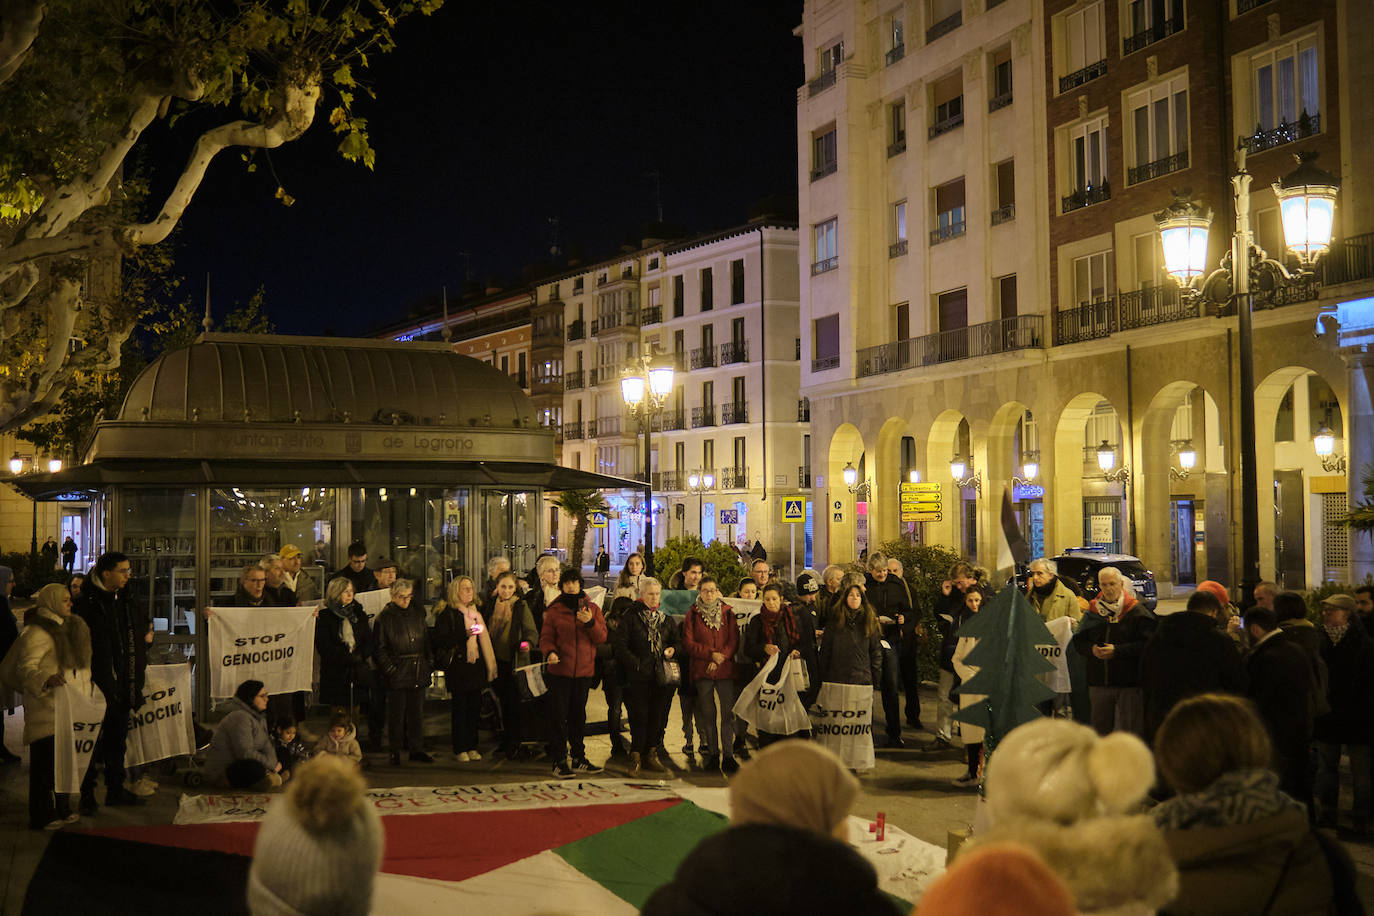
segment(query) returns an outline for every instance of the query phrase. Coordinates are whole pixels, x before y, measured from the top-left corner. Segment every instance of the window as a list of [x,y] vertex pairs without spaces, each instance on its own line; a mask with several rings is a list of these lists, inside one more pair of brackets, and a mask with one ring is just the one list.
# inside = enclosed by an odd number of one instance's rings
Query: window
[[684,313],[685,292],[684,291],[684,276],[680,274],[672,277],[673,299],[673,318],[683,317]]
[[700,270],[700,281],[701,285],[700,296],[700,310],[704,312],[712,310],[713,306],[713,271],[711,267],[707,267]]
[[1074,259],[1073,264],[1074,302],[1081,306],[1106,301],[1112,294],[1114,287],[1112,251],[1108,249],[1091,255]]
[[1187,168],[1189,161],[1188,89],[1184,75],[1129,96],[1127,100],[1129,135],[1126,139],[1126,154],[1132,166],[1127,171],[1128,183],[1134,184]]
[[967,288],[940,294],[937,298],[937,311],[938,329],[942,332],[960,329],[967,327]]
[[743,317],[733,318],[731,325],[731,338],[732,344],[738,347],[743,347],[746,341],[745,332],[745,320]]
[[1012,274],[995,279],[998,313],[999,317],[1004,320],[1016,318],[1017,314],[1017,278],[1015,274]]
[[957,72],[934,83],[932,95],[934,119],[928,135],[933,138],[963,124],[963,106],[962,73]]
[[835,172],[837,168],[837,135],[836,128],[832,125],[813,135],[813,156],[811,176],[811,180],[815,181]]
[[509,374],[509,359],[508,355],[502,355],[500,358],[500,369],[503,374]]
[[737,259],[730,262],[731,278],[731,304],[742,304],[745,300],[745,263],[743,259]]
[[1184,26],[1183,0],[1127,0],[1126,15],[1122,25],[1124,35],[1123,54],[1129,54],[1148,46],[1182,30]]
[[714,348],[714,340],[713,325],[708,323],[701,326],[700,337],[702,349],[708,352]]
[[674,332],[673,343],[673,351],[677,360],[676,367],[678,371],[682,371],[685,367],[684,359],[685,347],[685,331],[679,330]]
[[895,335],[894,339],[898,341],[910,339],[910,308],[909,303],[904,302],[897,305],[894,310],[895,328]]
[[835,314],[813,319],[813,371],[821,371],[839,366],[840,356],[839,315]]
[[1063,201],[1063,213],[1109,199],[1110,193],[1107,178],[1107,118],[1099,117],[1074,126],[1067,133],[1069,154],[1068,158],[1070,193]]
[[[733,440],[733,446],[734,462],[733,466],[737,473],[747,468],[747,446],[745,437],[735,437]],[[743,483],[737,481],[737,486]]]
[[936,219],[936,227],[931,233],[931,244],[936,244],[963,235],[966,231],[965,208],[965,180],[961,178],[953,182],[937,187],[934,191]]
[[931,24],[926,33],[927,43],[932,42],[958,27],[962,22],[962,0],[928,0],[929,22]]
[[842,40],[838,39],[821,48],[819,52],[819,73],[825,74],[836,70],[843,59],[844,53]]
[[583,292],[584,288],[584,277],[578,277],[574,279],[573,286],[573,293],[576,294]]
[[989,101],[989,110],[994,111],[1007,106],[1011,103],[1013,95],[1011,48],[1005,48],[993,53],[991,61],[991,95]]
[[1137,287],[1142,290],[1161,285],[1166,279],[1162,257],[1162,249],[1158,231],[1135,236],[1132,240]]
[[889,46],[886,57],[886,63],[890,66],[904,57],[904,22],[900,16],[893,16],[889,22],[888,34]]
[[1256,55],[1250,60],[1253,83],[1253,118],[1256,134],[1245,140],[1250,152],[1256,152],[1320,132],[1320,68],[1315,37],[1309,36]]
[[1064,64],[1058,89],[1062,93],[1105,73],[1105,39],[1103,6],[1100,0],[1063,18],[1064,42]]
[[837,243],[837,218],[832,218],[813,226],[813,255],[812,274],[814,275],[834,269],[838,266]]
[[647,269],[651,271],[659,269],[660,258],[656,256],[649,259]]
[[[685,454],[685,442],[676,442],[674,445],[674,469],[679,472],[683,471],[686,465]],[[680,481],[679,488],[680,489],[685,481]]]
[[994,171],[994,179],[997,208],[992,215],[992,224],[997,225],[1015,219],[1015,176],[1014,159],[1008,159],[996,164]]
[[1253,223],[1255,243],[1273,258],[1282,262],[1288,258],[1282,230],[1279,210],[1276,206],[1255,211]]
[[703,468],[707,470],[715,470],[714,453],[714,440],[710,439],[703,440],[702,448]]
[[527,356],[526,352],[522,351],[518,353],[517,374],[518,386],[522,388],[529,388],[527,374]]
[[908,248],[907,223],[907,202],[903,200],[893,205],[891,216],[891,239],[889,253],[889,257],[899,257],[907,254]]
[[906,150],[906,127],[905,104],[903,99],[888,105],[888,120],[890,128],[890,142],[888,148],[888,156],[892,157]]

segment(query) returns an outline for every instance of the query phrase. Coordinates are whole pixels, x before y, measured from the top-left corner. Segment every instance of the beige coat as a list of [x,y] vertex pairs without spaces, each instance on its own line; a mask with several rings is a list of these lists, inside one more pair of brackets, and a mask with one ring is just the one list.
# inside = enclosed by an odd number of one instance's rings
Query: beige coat
[[1054,589],[1049,596],[1037,602],[1037,597],[1033,589],[1026,595],[1045,622],[1067,616],[1076,621],[1082,618],[1082,611],[1077,596],[1060,580],[1056,579]]
[[[952,661],[953,669],[962,681],[959,693],[960,709],[966,709],[986,699],[986,695],[974,695],[966,692],[964,686],[979,671],[979,667],[966,664],[965,659],[977,644],[977,639],[972,637],[960,637],[957,641]],[[984,730],[980,727],[961,721],[959,727],[964,746],[981,745],[984,739]]]
[[64,618],[46,609],[39,609],[37,613],[43,622],[30,622],[21,633],[17,644],[19,652],[17,671],[22,686],[25,717],[23,741],[27,745],[55,734],[55,709],[52,689],[45,684],[53,674],[62,674],[68,682],[90,682],[91,644],[89,628],[83,619],[74,614]]

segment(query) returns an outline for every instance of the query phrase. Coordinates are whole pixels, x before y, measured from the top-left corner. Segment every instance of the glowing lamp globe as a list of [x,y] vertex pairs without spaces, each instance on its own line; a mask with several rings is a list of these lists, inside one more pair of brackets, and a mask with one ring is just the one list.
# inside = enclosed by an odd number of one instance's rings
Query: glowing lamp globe
[[1206,271],[1209,230],[1211,219],[1211,211],[1203,211],[1191,201],[1178,201],[1156,216],[1160,234],[1165,271],[1180,285],[1186,286]]
[[1311,266],[1329,248],[1334,226],[1334,209],[1340,186],[1340,180],[1315,165],[1316,153],[1302,153],[1297,155],[1298,167],[1272,186],[1278,199],[1285,243],[1289,251],[1305,266]]

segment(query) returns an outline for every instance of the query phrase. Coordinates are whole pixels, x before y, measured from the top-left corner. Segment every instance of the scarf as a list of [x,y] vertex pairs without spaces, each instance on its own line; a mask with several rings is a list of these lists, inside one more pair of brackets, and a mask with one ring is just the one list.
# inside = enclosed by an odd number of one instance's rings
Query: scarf
[[1112,622],[1117,622],[1124,611],[1125,597],[1124,593],[1115,603],[1109,603],[1100,596],[1097,599],[1097,605],[1098,613]]
[[1259,769],[1244,769],[1225,773],[1209,786],[1197,792],[1177,796],[1155,807],[1151,813],[1156,825],[1165,830],[1183,830],[1200,827],[1231,827],[1268,819],[1291,810],[1304,810],[1302,805],[1279,790],[1279,776],[1271,771]]
[[661,659],[663,651],[661,625],[663,621],[663,615],[657,607],[651,608],[640,602],[639,615],[646,628],[652,656],[655,660]]
[[[504,603],[494,596],[490,599],[492,603],[491,617],[489,625],[492,634],[504,634],[512,622],[514,605],[517,599],[513,594],[510,601]],[[475,661],[475,658],[470,658],[469,661]]]
[[1339,627],[1325,626],[1323,628],[1331,642],[1333,646],[1338,645],[1348,631],[1349,625]]
[[[468,634],[466,642],[466,660],[469,665],[477,662],[479,657],[479,637],[482,618],[474,605],[468,608],[454,608],[463,614],[465,628]],[[505,615],[508,624],[512,613],[511,612],[509,607]],[[473,627],[480,627],[475,634],[473,631]],[[512,608],[515,600],[513,596],[511,603]]]
[[711,630],[719,630],[723,622],[723,600],[718,598],[713,604],[708,604],[699,598],[695,606],[704,624]]
[[770,613],[766,608],[760,607],[760,615],[762,619],[765,643],[777,644],[775,636],[775,628],[780,618],[783,622],[790,648],[796,648],[798,640],[795,619],[790,607],[784,603],[776,613]]
[[1045,586],[1032,586],[1033,594],[1038,598],[1037,604],[1050,597],[1055,590],[1057,584],[1057,580],[1052,578]]
[[351,605],[338,604],[328,605],[330,611],[339,619],[339,639],[347,648],[351,654],[354,650],[356,643],[351,610]]

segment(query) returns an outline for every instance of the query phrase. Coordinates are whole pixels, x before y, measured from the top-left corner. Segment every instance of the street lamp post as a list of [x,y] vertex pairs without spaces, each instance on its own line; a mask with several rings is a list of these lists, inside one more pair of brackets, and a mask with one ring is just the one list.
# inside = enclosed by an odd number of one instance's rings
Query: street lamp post
[[[1221,266],[1201,281],[1206,268],[1207,239],[1212,215],[1184,198],[1155,215],[1159,227],[1166,271],[1182,287],[1183,295],[1222,304],[1234,300],[1238,319],[1241,475],[1241,575],[1242,605],[1248,605],[1261,575],[1259,553],[1258,496],[1251,275],[1253,270],[1269,274],[1277,287],[1311,275],[1311,267],[1330,245],[1339,180],[1314,165],[1315,154],[1297,154],[1298,168],[1272,186],[1279,200],[1285,244],[1301,265],[1296,275],[1255,245],[1250,224],[1250,174],[1246,168],[1246,149],[1242,144],[1236,151],[1236,174],[1231,177],[1236,223],[1229,254]],[[1229,295],[1222,295],[1228,275],[1231,282]]]
[[631,413],[639,418],[643,429],[644,441],[644,485],[646,500],[645,529],[645,575],[654,575],[653,519],[653,491],[651,471],[651,418],[661,415],[662,409],[673,389],[674,369],[671,363],[655,364],[647,356],[641,358],[627,370],[621,379],[622,396]]
[[703,497],[704,493],[714,488],[715,482],[714,476],[708,469],[701,469],[690,474],[688,480],[688,487],[689,491],[698,495],[698,539],[704,541],[703,514]]

